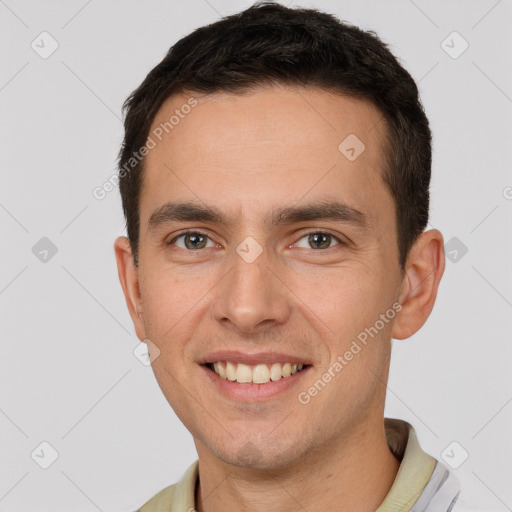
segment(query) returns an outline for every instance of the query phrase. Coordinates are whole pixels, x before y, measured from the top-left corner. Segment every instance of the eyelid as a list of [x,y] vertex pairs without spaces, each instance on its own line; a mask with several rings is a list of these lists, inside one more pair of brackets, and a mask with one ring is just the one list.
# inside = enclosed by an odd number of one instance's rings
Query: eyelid
[[[298,236],[297,240],[291,245],[292,247],[298,243],[301,239],[309,235],[314,234],[326,234],[330,236],[335,239],[339,243],[334,246],[326,249],[310,249],[311,251],[318,252],[324,252],[330,249],[333,249],[339,245],[342,246],[347,246],[348,242],[341,238],[340,236],[336,235],[327,229],[321,228],[314,229],[310,229],[304,233],[304,231],[299,234],[295,234],[295,236]],[[174,235],[170,241],[166,242],[166,245],[172,245],[179,238],[185,235],[190,233],[197,234],[207,237],[211,241],[216,244],[210,235],[200,229],[189,228],[185,230],[181,231]],[[205,248],[194,251],[190,250],[190,252],[198,252],[205,249]]]
[[327,229],[319,228],[315,228],[317,229],[312,229],[306,232],[302,232],[297,240],[292,246],[297,244],[301,239],[309,235],[314,234],[326,234],[330,236],[339,243],[334,246],[330,247],[326,249],[318,250],[320,249],[309,249],[312,251],[317,252],[324,252],[330,249],[333,249],[338,246],[347,246],[349,243],[339,236],[333,233]]
[[[196,229],[191,228],[184,230],[177,233],[172,236],[171,240],[165,242],[166,246],[173,245],[175,241],[179,238],[183,236],[191,233],[193,234],[197,234],[203,236],[207,238],[212,242],[215,243],[210,235],[200,229]],[[198,252],[202,249],[200,249],[195,251],[189,251],[192,252]]]

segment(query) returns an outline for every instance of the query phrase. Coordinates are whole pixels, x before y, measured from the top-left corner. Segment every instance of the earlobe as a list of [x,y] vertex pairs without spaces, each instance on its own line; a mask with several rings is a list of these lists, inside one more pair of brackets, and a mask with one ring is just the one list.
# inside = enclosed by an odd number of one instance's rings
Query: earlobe
[[396,339],[404,339],[410,337],[423,326],[433,309],[439,285],[445,266],[445,261],[443,237],[439,230],[434,229],[425,232],[420,235],[410,250],[405,269],[400,299],[402,309],[396,318],[393,326],[392,337]]
[[147,338],[145,328],[143,313],[142,300],[138,273],[133,260],[133,256],[130,243],[128,237],[120,236],[115,240],[114,247],[119,279],[122,287],[126,302],[137,336],[141,341]]

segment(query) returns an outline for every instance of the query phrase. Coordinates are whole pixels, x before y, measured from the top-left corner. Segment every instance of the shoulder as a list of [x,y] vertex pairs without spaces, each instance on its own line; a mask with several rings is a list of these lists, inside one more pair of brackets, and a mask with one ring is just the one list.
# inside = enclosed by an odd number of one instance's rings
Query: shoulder
[[161,512],[171,510],[171,506],[176,484],[174,484],[163,489],[150,499],[142,506],[135,512]]
[[163,489],[144,504],[137,512],[168,512],[177,511],[182,512],[194,509],[194,497],[195,489],[198,479],[198,459],[189,466],[189,467],[178,482]]

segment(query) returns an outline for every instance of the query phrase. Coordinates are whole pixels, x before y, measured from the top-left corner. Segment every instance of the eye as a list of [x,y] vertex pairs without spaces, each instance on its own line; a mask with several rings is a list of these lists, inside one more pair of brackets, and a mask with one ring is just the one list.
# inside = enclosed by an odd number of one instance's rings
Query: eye
[[[331,243],[334,241],[338,242],[333,245],[345,245],[340,239],[328,233],[324,232],[316,231],[318,232],[312,232],[300,238],[296,245],[300,247],[316,250],[321,249],[328,249],[332,247]],[[305,240],[302,246],[301,244],[301,240]]]
[[[187,231],[189,232],[182,233],[169,242],[168,245],[172,245],[174,244],[181,249],[188,250],[197,250],[215,246],[215,244],[210,240],[208,236],[202,233],[194,231]],[[176,243],[179,239],[183,239],[182,243]],[[208,240],[211,243],[208,247]]]

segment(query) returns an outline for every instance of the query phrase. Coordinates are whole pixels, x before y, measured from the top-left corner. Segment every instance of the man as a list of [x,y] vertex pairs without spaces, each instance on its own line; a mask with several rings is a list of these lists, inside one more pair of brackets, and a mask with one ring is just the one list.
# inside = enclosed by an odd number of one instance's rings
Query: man
[[432,138],[414,81],[377,37],[315,10],[293,9],[274,4],[259,4],[200,29],[177,42],[126,102],[125,139],[120,155],[120,188],[129,236],[116,239],[115,252],[123,290],[138,338],[147,343],[154,373],[166,398],[193,437],[199,457],[178,484],[167,487],[142,506],[140,511],[352,511],[462,511],[458,481],[447,468],[420,448],[412,424],[383,416],[392,338],[405,340],[421,328],[432,310],[444,268],[443,236],[437,229],[427,230]]

